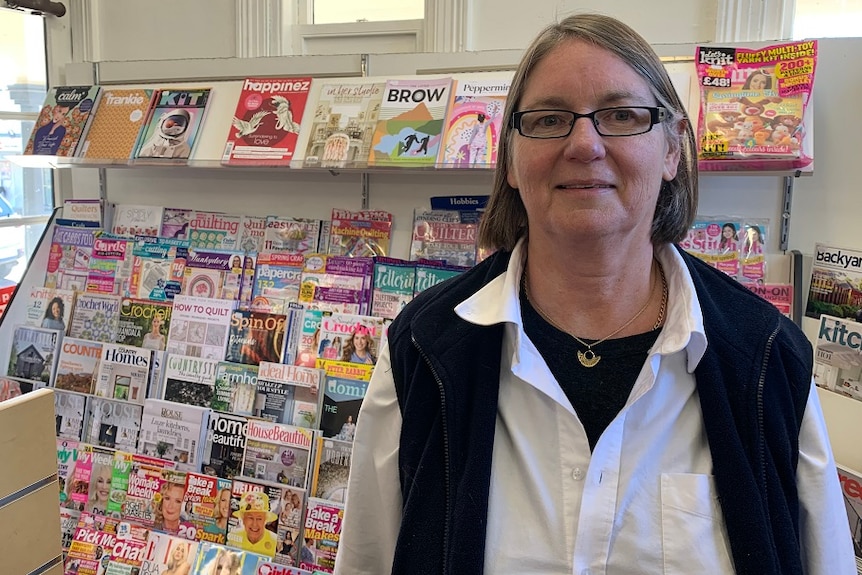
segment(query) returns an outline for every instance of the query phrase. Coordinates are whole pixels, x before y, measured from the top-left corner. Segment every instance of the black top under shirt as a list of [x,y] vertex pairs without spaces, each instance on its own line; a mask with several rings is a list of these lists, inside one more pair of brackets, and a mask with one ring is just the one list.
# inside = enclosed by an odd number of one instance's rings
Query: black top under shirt
[[[523,287],[519,290],[524,331],[536,347],[569,400],[585,429],[592,453],[601,435],[624,406],[651,349],[661,331],[661,327],[645,333],[606,341],[592,348],[601,359],[593,368],[582,367],[577,358],[577,352],[587,350],[571,336],[552,325],[539,314],[528,300]],[[586,340],[589,344],[594,340]]]

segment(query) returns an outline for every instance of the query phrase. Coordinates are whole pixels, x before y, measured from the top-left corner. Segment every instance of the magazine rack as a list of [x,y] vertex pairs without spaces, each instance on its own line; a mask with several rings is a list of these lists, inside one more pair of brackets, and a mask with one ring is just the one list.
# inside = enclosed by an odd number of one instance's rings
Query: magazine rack
[[0,403],[0,459],[3,463],[4,472],[0,474],[0,548],[3,557],[0,569],[3,573],[26,575],[62,575],[59,516],[57,510],[59,489],[57,472],[54,405],[54,392],[48,389],[42,389]]

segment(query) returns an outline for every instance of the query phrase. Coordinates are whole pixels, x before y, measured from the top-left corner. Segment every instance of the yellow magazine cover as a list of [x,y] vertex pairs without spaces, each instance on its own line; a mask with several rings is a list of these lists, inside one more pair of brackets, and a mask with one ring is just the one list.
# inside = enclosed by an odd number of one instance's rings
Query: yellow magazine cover
[[130,158],[140,131],[149,110],[153,90],[149,89],[105,89],[89,130],[81,146],[78,156],[83,158],[98,159],[123,160]]

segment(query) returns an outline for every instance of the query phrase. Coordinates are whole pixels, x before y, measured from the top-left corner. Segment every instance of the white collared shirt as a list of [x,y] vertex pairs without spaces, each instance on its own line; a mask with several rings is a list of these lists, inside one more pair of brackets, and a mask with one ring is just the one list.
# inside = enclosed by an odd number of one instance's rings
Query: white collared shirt
[[[591,455],[583,425],[538,351],[523,331],[519,297],[519,281],[523,264],[522,244],[517,245],[506,272],[456,307],[457,315],[480,326],[505,322],[499,401],[494,441],[485,555],[485,574],[598,575],[641,574],[733,574],[730,548],[712,476],[712,463],[693,373],[707,346],[700,307],[687,267],[673,247],[657,250],[671,290],[665,324],[638,376],[626,405],[603,433]],[[360,412],[349,484],[347,506],[335,573],[339,575],[381,575],[390,573],[402,510],[398,466],[398,452],[401,418],[391,373],[389,351],[384,347]],[[818,398],[812,384],[799,438],[800,452],[797,475],[804,566],[809,575],[854,574],[855,565],[845,510]]]

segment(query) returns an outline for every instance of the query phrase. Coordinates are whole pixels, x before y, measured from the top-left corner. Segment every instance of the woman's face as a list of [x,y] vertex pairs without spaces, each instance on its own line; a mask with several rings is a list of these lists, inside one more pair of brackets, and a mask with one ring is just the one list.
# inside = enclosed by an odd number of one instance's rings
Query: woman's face
[[226,489],[221,492],[218,504],[219,506],[219,513],[221,517],[229,517],[230,499],[230,492]]
[[750,78],[749,89],[756,90],[762,90],[766,89],[767,85],[767,78],[765,74],[759,72],[755,72]]
[[55,301],[51,304],[50,311],[52,318],[57,319],[61,318],[61,312],[59,303]]
[[[528,214],[531,246],[535,240],[546,246],[559,246],[579,240],[590,241],[613,236],[628,237],[640,242],[649,242],[656,201],[662,182],[672,180],[676,175],[680,147],[671,147],[662,125],[655,125],[648,133],[623,137],[602,137],[588,119],[579,118],[568,137],[556,139],[531,139],[512,132],[513,144],[507,182],[519,192]],[[535,66],[529,77],[518,110],[545,109],[562,109],[582,113],[613,106],[656,106],[657,102],[647,82],[619,57],[604,49],[579,40],[568,40],[552,50]],[[616,247],[627,249],[611,238]]]
[[355,351],[365,351],[367,347],[367,336],[363,334],[357,333],[353,337],[353,343]]
[[109,499],[112,472],[110,467],[104,466],[100,470],[96,478],[95,488],[96,492],[96,499],[103,502]]
[[154,316],[152,320],[151,328],[151,332],[154,333],[159,333],[162,321],[160,317],[158,316]]
[[729,226],[724,226],[722,232],[724,238],[727,239],[731,239],[733,238],[735,234],[734,229]]
[[174,549],[172,556],[175,562],[181,562],[185,560],[187,556],[187,550],[185,544],[177,544]]
[[162,512],[165,522],[175,522],[179,520],[183,502],[184,488],[177,484],[171,484],[163,496],[162,505]]

